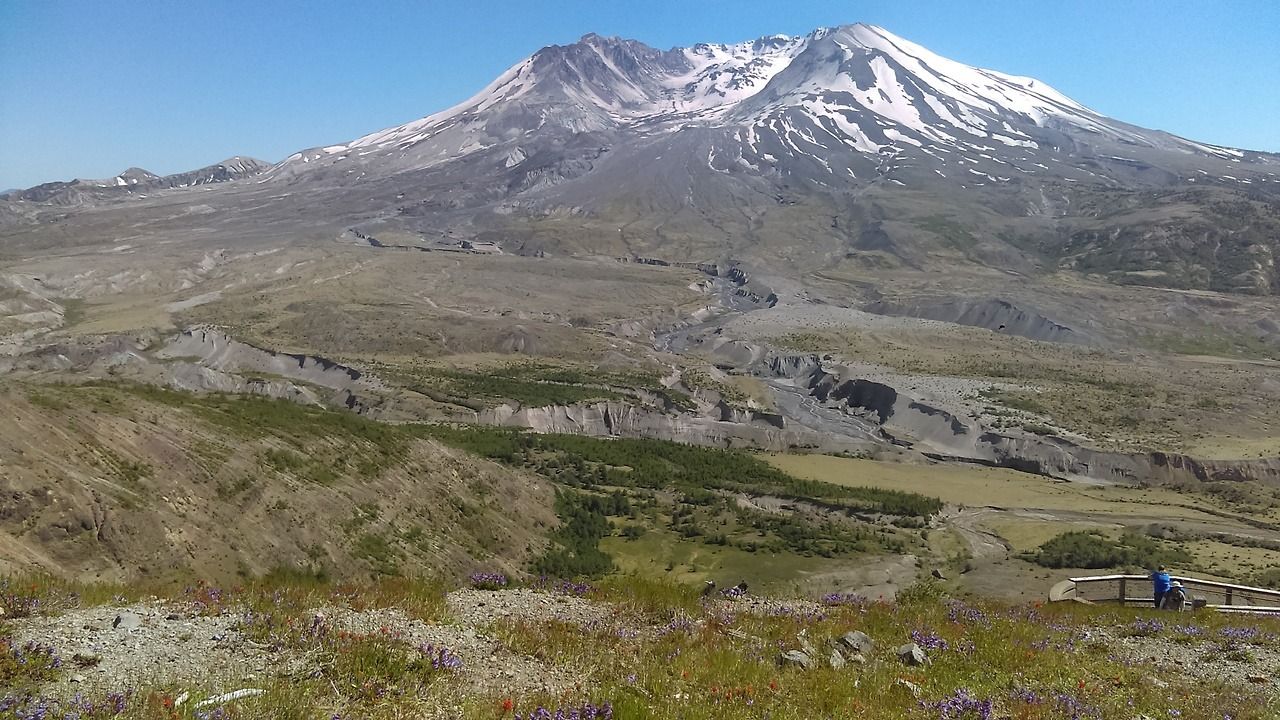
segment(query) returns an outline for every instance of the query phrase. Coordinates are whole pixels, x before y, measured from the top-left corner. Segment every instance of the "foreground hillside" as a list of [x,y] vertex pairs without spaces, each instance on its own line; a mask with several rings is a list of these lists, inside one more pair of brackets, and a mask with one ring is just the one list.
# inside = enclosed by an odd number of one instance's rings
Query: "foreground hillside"
[[[517,568],[543,545],[540,529],[555,522],[550,488],[395,426],[369,421],[359,416],[248,396],[194,395],[131,385],[26,385],[0,384],[0,400],[9,415],[0,425],[0,489],[6,499],[0,511],[0,568],[34,567],[65,576],[114,580],[154,579],[194,571],[207,577],[226,578],[261,573],[278,564],[338,568],[351,572],[394,574],[403,568],[463,573],[477,562]],[[518,517],[507,512],[512,505],[522,509]]]
[[892,604],[841,594],[814,601],[764,599],[729,591],[699,598],[690,590],[626,578],[600,586],[543,580],[515,590],[501,574],[477,574],[470,588],[447,593],[441,585],[408,581],[343,586],[279,574],[241,587],[223,588],[202,584],[143,600],[138,588],[70,587],[28,576],[0,581],[0,592],[9,614],[0,632],[0,718],[725,718],[1160,718],[1262,720],[1280,713],[1280,696],[1272,670],[1280,660],[1280,623],[1274,620],[1067,605],[1012,605],[945,598],[933,584],[914,585]]

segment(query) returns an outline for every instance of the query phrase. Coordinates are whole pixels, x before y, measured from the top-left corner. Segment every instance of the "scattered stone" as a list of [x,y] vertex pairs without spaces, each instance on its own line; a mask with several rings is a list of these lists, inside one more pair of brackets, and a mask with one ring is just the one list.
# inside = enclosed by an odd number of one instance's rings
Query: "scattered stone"
[[80,683],[84,682],[84,677],[78,674],[74,674],[70,676],[69,681],[72,683]]
[[932,569],[931,576],[939,580],[945,580],[947,579],[943,572],[939,568]]
[[780,657],[780,663],[784,666],[789,665],[799,667],[806,670],[811,668],[813,664],[812,658],[801,650],[790,650],[782,653]]
[[925,665],[928,661],[927,655],[924,652],[916,643],[909,643],[901,646],[897,649],[897,654],[900,660],[907,665],[916,666]]
[[1268,677],[1261,675],[1250,675],[1246,678],[1248,682],[1256,684],[1266,684],[1270,682],[1270,680]]
[[846,633],[837,639],[836,643],[853,653],[866,655],[871,653],[874,648],[874,642],[868,635],[861,631],[852,631]]
[[846,660],[838,649],[832,649],[829,661],[831,668],[838,670],[844,668],[846,665]]
[[797,637],[797,641],[800,647],[800,650],[811,657],[815,657],[819,655],[818,651],[809,640],[806,634],[802,632]]
[[867,661],[866,657],[860,653],[856,653],[848,657],[848,661],[854,664],[861,665],[865,665]]
[[895,683],[897,685],[905,688],[915,697],[919,698],[922,694],[921,688],[916,684],[903,678],[898,678]]
[[140,616],[131,612],[125,612],[117,614],[112,623],[112,627],[118,630],[129,631],[139,628],[142,624],[142,620]]
[[1163,689],[1168,687],[1168,683],[1152,675],[1146,675],[1141,680],[1142,684],[1159,689]]
[[102,659],[100,655],[93,653],[82,653],[78,652],[72,655],[72,662],[77,666],[83,668],[93,667],[99,665]]
[[195,703],[192,708],[198,709],[204,707],[233,701],[241,698],[258,696],[264,694],[264,690],[255,688],[245,688],[205,699]]

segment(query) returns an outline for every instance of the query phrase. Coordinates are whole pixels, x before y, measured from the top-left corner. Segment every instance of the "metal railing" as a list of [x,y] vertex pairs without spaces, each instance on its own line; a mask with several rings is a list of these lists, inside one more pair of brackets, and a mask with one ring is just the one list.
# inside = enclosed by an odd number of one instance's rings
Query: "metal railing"
[[[1123,604],[1142,604],[1150,606],[1154,604],[1154,595],[1145,593],[1153,591],[1151,580],[1148,575],[1118,574],[1101,576],[1073,577],[1054,586],[1050,593],[1050,601],[1075,600],[1089,602],[1119,602]],[[1171,580],[1181,581],[1190,599],[1203,599],[1203,605],[1212,609],[1229,612],[1280,613],[1280,591],[1182,576],[1171,576]],[[1139,587],[1144,594],[1139,595],[1133,594]]]

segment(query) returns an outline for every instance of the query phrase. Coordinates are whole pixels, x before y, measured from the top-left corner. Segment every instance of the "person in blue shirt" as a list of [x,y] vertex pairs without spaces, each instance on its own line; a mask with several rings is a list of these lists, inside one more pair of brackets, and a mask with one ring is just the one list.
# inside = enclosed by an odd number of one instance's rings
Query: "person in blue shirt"
[[1170,590],[1171,584],[1171,578],[1165,567],[1161,565],[1152,573],[1151,578],[1153,583],[1154,597],[1154,605],[1157,609],[1162,607],[1162,602],[1166,593]]

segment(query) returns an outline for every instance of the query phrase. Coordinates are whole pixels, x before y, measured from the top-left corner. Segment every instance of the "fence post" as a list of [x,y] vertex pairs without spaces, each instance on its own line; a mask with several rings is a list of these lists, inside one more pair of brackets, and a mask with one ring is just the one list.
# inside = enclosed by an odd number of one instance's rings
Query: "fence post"
[[1225,605],[1232,606],[1233,596],[1233,588],[1225,588]]
[[1122,577],[1119,581],[1119,601],[1122,606],[1126,605],[1127,596],[1126,587],[1127,579]]

